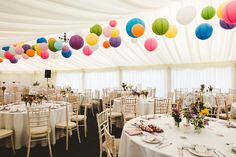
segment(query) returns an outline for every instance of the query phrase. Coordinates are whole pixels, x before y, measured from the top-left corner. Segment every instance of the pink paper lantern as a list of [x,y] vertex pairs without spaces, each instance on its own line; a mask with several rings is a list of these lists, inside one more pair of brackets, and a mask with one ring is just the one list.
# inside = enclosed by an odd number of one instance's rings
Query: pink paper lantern
[[21,47],[16,47],[15,52],[16,54],[21,55],[24,51],[25,50]]
[[83,50],[84,55],[89,56],[94,52],[90,49],[90,47],[89,46],[85,46],[84,45]]
[[236,0],[232,1],[227,4],[226,5],[223,10],[223,19],[226,23],[231,24],[236,24]]
[[49,52],[47,51],[42,51],[41,54],[41,58],[43,59],[47,59],[49,56]]
[[145,45],[146,50],[150,51],[154,51],[157,47],[157,42],[155,38],[148,38],[145,42],[144,47]]
[[40,46],[41,51],[47,51],[48,50],[48,46],[47,43],[41,43]]
[[103,31],[103,35],[106,37],[110,37],[111,35],[110,36],[110,32],[112,28],[113,27],[108,26],[106,27],[105,27]]
[[5,51],[5,52],[4,54],[5,58],[10,60],[14,58],[14,54],[13,56],[9,51]]
[[109,24],[111,27],[115,27],[117,24],[116,20],[111,20],[109,23]]
[[30,57],[26,54],[22,54],[22,56],[24,59],[28,59]]
[[66,45],[62,47],[62,51],[64,52],[68,52],[69,50],[69,46]]

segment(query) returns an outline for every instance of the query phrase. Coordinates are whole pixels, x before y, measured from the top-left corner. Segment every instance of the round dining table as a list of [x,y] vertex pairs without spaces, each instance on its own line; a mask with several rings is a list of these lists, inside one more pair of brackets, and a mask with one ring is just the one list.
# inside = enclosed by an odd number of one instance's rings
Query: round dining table
[[[154,99],[148,98],[138,98],[137,101],[138,101],[137,104],[137,112],[139,115],[143,115],[152,114],[154,113]],[[123,110],[122,98],[121,97],[119,98],[114,99],[113,106],[113,110],[117,112],[122,112]]]
[[[209,118],[209,125],[202,128],[200,133],[195,131],[193,125],[186,125],[186,122],[182,122],[179,127],[175,126],[175,123],[173,119],[170,115],[149,115],[154,119],[147,119],[143,118],[143,116],[135,118],[127,122],[124,127],[122,133],[120,141],[118,157],[177,157],[181,156],[192,157],[197,157],[193,152],[196,146],[200,147],[204,147],[209,149],[209,154],[213,157],[235,157],[236,155],[232,149],[236,142],[236,128],[227,128],[227,121],[220,120]],[[147,125],[152,124],[159,127],[165,131],[162,133],[151,134],[140,130],[142,134],[141,135],[133,134],[128,134],[128,132],[134,132],[138,130],[137,124],[140,123],[140,120]],[[152,136],[160,140],[159,143],[155,143],[147,142],[146,138]]]
[[[5,106],[4,110],[0,105],[0,128],[5,129],[10,129],[14,131],[15,149],[19,149],[23,147],[23,146],[27,146],[28,138],[28,129],[27,112],[27,108],[25,104],[21,103],[16,105],[11,104],[5,105]],[[66,111],[65,102],[58,102],[56,103],[44,103],[40,106],[45,107],[51,107],[50,119],[51,131],[51,143],[54,144],[56,143],[56,137],[55,126],[57,122],[61,122],[66,120]]]

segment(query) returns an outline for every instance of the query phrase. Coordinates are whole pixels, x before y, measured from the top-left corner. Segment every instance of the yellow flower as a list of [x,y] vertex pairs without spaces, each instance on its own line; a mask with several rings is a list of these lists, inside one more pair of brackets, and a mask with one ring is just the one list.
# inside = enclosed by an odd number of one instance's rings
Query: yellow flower
[[201,110],[199,114],[201,116],[205,116],[209,114],[209,110],[206,108],[202,110]]

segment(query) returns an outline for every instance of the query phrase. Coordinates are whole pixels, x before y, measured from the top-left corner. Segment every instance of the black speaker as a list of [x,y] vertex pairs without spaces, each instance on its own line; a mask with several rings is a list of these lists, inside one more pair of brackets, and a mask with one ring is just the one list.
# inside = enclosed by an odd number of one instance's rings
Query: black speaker
[[45,78],[51,78],[51,70],[45,70]]

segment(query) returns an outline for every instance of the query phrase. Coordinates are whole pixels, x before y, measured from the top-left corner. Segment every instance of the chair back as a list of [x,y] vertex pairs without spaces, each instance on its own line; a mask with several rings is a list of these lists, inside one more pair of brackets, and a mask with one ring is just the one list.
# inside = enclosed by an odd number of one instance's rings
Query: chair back
[[236,95],[236,89],[229,89],[229,94],[233,94]]
[[116,151],[117,153],[115,142],[115,137],[111,135],[107,129],[105,127],[105,131],[104,129],[105,133],[106,148],[107,149],[108,157],[115,157],[117,156]]
[[27,109],[28,123],[29,131],[30,133],[30,129],[37,127],[47,127],[49,130],[50,126],[50,114],[51,108],[49,107],[28,107]]
[[187,93],[188,92],[188,88],[180,88],[180,91],[184,93]]
[[168,112],[168,105],[169,107],[168,103],[168,99],[156,98],[154,98],[154,114],[167,114]]
[[94,97],[94,99],[98,99],[96,100],[100,99],[100,91],[99,90],[95,90]]
[[221,93],[221,88],[213,88],[212,92],[217,94]]
[[133,115],[135,118],[137,114],[137,99],[135,98],[124,98],[123,100],[122,98],[123,112],[124,117],[126,117],[128,115]]
[[215,114],[216,118],[219,118],[220,112],[221,114],[223,109],[224,111],[226,104],[224,95],[216,95],[215,99],[216,103],[216,110],[215,108],[216,111],[215,112],[216,116]]

